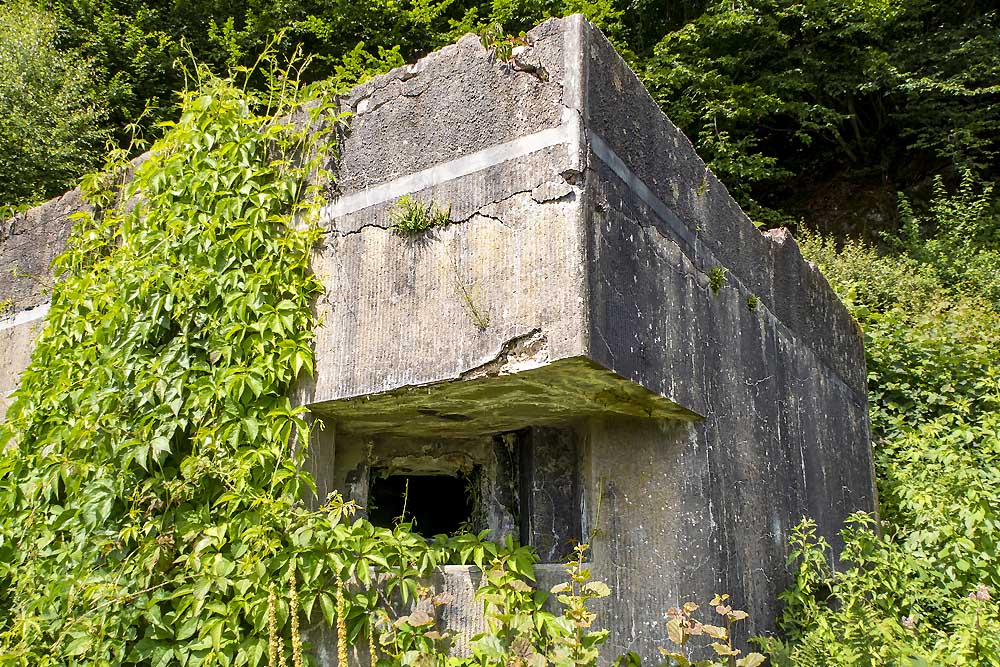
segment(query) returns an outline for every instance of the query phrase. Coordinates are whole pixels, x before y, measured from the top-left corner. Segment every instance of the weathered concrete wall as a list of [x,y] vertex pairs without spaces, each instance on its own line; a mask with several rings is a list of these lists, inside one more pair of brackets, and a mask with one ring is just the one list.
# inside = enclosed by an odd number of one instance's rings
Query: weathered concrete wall
[[[9,397],[16,387],[18,377],[28,366],[34,342],[45,322],[40,316],[36,319],[31,317],[33,311],[22,311],[30,316],[12,317],[0,322],[0,421],[5,417],[9,401]],[[41,307],[38,314],[42,315],[45,308]]]
[[[804,262],[787,232],[759,233],[599,32],[577,16],[541,24],[510,63],[499,62],[472,37],[358,87],[342,103],[354,113],[322,220],[327,232],[313,262],[328,291],[315,305],[323,322],[316,340],[316,377],[297,386],[296,395],[327,427],[316,434],[309,463],[322,497],[338,489],[366,503],[372,469],[441,474],[475,468],[486,527],[533,543],[549,561],[563,557],[568,538],[593,536],[593,572],[611,585],[615,596],[601,603],[602,623],[611,630],[607,657],[632,649],[651,659],[666,641],[662,615],[666,608],[726,591],[752,615],[748,633],[772,630],[777,594],[789,581],[784,563],[790,529],[804,514],[816,518],[821,533],[832,541],[849,511],[874,509],[863,350],[859,330],[815,267]],[[74,197],[68,196],[24,217],[37,220],[31,242],[0,239],[0,267],[26,261],[37,272],[64,240]],[[390,229],[392,208],[403,195],[451,208],[451,224],[414,237]],[[22,314],[0,327],[0,397],[13,386],[33,335]],[[21,312],[45,298],[24,283],[0,282],[0,301],[11,296]],[[474,573],[455,570],[434,585],[472,591]],[[473,611],[456,609],[453,626],[471,633],[482,620]]]
[[[565,177],[578,167],[579,146],[567,140],[563,108],[564,32],[554,23],[534,31],[533,59],[547,74],[520,71],[489,58],[476,38],[470,35],[413,65],[377,78],[353,90],[343,105],[355,113],[341,152],[337,199],[324,211],[330,234],[314,265],[330,292],[318,309],[325,324],[318,333],[317,348],[323,350],[315,383],[303,400],[318,403],[450,379],[498,358],[507,343],[541,329],[545,334],[534,365],[585,355],[585,255],[579,192]],[[405,192],[418,199],[451,206],[452,225],[418,238],[387,232],[389,212]]]
[[[834,295],[816,267],[805,263],[787,232],[760,233],[694,151],[690,142],[663,114],[628,67],[598,31],[585,29],[584,52],[586,91],[582,104],[588,133],[590,205],[584,209],[596,217],[586,228],[621,237],[642,232],[647,242],[637,242],[636,238],[621,239],[623,248],[611,248],[599,261],[628,261],[625,244],[633,251],[654,253],[651,242],[661,238],[693,268],[707,287],[709,271],[718,266],[727,272],[727,285],[759,298],[768,315],[790,331],[799,343],[813,351],[822,362],[860,394],[865,394],[865,363],[859,328]],[[590,274],[597,284],[617,286],[623,284],[605,272],[606,264]],[[641,268],[625,269],[619,277],[636,281]],[[702,337],[676,336],[666,341],[696,341]],[[635,327],[632,336],[642,337],[644,329]],[[656,370],[661,366],[654,360],[648,367]]]
[[51,262],[64,248],[73,224],[72,215],[87,209],[78,191],[74,190],[62,196],[0,223],[0,303],[8,303],[8,315],[39,306],[48,302],[48,290],[53,282],[50,267]]
[[72,215],[86,209],[78,191],[74,190],[62,196],[0,223],[0,421],[5,417],[9,395],[16,386],[18,377],[28,364],[33,343],[41,328],[49,297],[48,293],[54,281],[50,267],[52,261],[64,248],[73,224]]
[[[863,350],[858,329],[816,268],[803,261],[787,232],[759,233],[695,154],[688,140],[665,118],[606,40],[585,28],[585,119],[591,151],[586,186],[592,359],[706,417],[702,422],[653,424],[615,419],[593,419],[590,435],[590,498],[601,496],[604,510],[594,525],[607,537],[595,541],[595,571],[606,578],[619,596],[609,611],[614,649],[652,655],[662,638],[662,622],[654,613],[686,599],[706,600],[708,591],[728,592],[754,616],[743,630],[752,634],[770,630],[778,593],[790,583],[784,569],[789,531],[804,516],[812,516],[831,539],[849,512],[874,509]],[[725,282],[713,289],[711,272],[725,269]]]

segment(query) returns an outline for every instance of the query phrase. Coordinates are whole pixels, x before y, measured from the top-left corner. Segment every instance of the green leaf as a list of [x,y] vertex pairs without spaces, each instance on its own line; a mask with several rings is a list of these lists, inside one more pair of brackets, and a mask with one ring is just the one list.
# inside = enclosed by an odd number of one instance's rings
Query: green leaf
[[169,647],[163,646],[159,646],[153,649],[152,654],[152,658],[150,662],[150,667],[167,667],[174,658],[174,651]]
[[177,629],[175,637],[177,641],[183,641],[193,637],[198,630],[201,620],[199,616],[191,616],[184,621]]
[[83,636],[72,640],[67,646],[64,653],[68,656],[77,656],[84,655],[90,649],[92,642],[91,637]]

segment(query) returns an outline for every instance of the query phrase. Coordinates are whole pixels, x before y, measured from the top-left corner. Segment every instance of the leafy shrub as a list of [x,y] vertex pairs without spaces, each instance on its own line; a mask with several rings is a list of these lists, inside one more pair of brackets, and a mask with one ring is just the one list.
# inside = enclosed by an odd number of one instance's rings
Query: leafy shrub
[[[882,444],[880,453],[882,474],[879,485],[884,520],[889,523],[907,553],[932,568],[934,587],[946,597],[960,596],[982,583],[994,591],[1000,591],[1000,511],[996,501],[1000,486],[1000,409],[992,410],[963,415],[953,413],[940,416]],[[1000,399],[1000,383],[994,374],[984,389],[993,393],[993,401]]]
[[830,240],[806,233],[803,238],[802,253],[816,261],[864,326],[881,526],[862,514],[853,518],[842,534],[846,545],[836,571],[829,566],[833,555],[808,521],[796,530],[791,562],[796,569],[796,583],[783,597],[787,605],[780,623],[786,639],[765,641],[775,665],[1000,665],[1000,619],[995,598],[1000,590],[1000,505],[1000,323],[1000,312],[984,289],[994,278],[976,279],[963,259],[991,252],[989,189],[976,193],[969,175],[957,194],[949,195],[939,188],[926,217],[911,216],[895,255],[849,241],[839,248]]
[[[304,442],[303,409],[290,406],[287,387],[298,374],[311,371],[312,299],[320,287],[308,269],[309,252],[319,232],[311,225],[296,226],[293,215],[309,223],[320,185],[305,178],[319,166],[337,119],[327,106],[276,78],[273,98],[285,101],[269,115],[266,99],[245,93],[238,83],[199,72],[201,85],[183,95],[180,113],[120,194],[93,190],[116,181],[129,164],[111,164],[115,177],[87,179],[89,197],[103,206],[96,215],[82,215],[55,269],[64,277],[54,288],[47,322],[0,433],[0,665],[231,663],[238,654],[256,665],[265,646],[261,638],[270,581],[289,582],[289,570],[298,570],[310,606],[318,593],[319,559],[306,535],[353,535],[338,504],[310,513],[295,503],[309,483],[287,446],[294,433]],[[297,112],[313,121],[308,129],[279,121]],[[406,536],[386,536],[394,545],[406,544]]]
[[992,197],[993,185],[988,183],[978,183],[972,170],[966,170],[956,191],[952,194],[947,191],[940,176],[935,179],[932,196],[926,213],[918,216],[905,196],[900,198],[900,210],[903,226],[900,234],[888,237],[890,242],[914,259],[934,268],[945,286],[961,293],[980,296],[1000,307],[1000,213]]
[[868,244],[850,239],[841,241],[831,236],[824,236],[803,228],[795,235],[803,256],[818,265],[824,275],[840,298],[863,325],[872,313],[882,313],[897,308],[906,313],[919,313],[931,308],[933,304],[946,301],[942,283],[934,268],[906,255],[888,254]]
[[[695,619],[693,615],[699,608],[698,603],[686,602],[681,607],[668,609],[666,627],[668,639],[675,645],[672,649],[660,648],[660,653],[667,658],[666,667],[758,667],[766,660],[762,654],[753,652],[741,657],[742,651],[734,646],[733,637],[733,625],[749,617],[747,612],[735,609],[728,603],[730,595],[724,594],[716,596],[708,603],[718,616],[722,626],[701,622]],[[689,643],[695,637],[703,637],[710,641],[710,648],[714,651],[716,659],[695,660],[691,658]]]
[[872,422],[877,445],[929,420],[951,415],[963,420],[983,411],[995,411],[998,406],[993,382],[1000,364],[1000,315],[986,303],[979,300],[959,297],[953,303],[949,300],[933,304],[926,312],[912,314],[898,308],[869,318],[865,329]]
[[994,590],[980,583],[959,594],[941,588],[941,578],[934,568],[936,563],[924,561],[891,536],[876,534],[873,519],[862,514],[853,516],[841,534],[846,546],[840,555],[845,567],[836,570],[830,567],[831,552],[827,543],[815,534],[815,523],[806,520],[795,529],[790,564],[797,568],[796,584],[782,596],[787,605],[779,622],[785,638],[760,639],[775,667],[897,667],[981,665],[1000,665],[1000,616]]
[[[925,242],[919,237],[910,237],[911,250],[904,254],[885,253],[861,243],[848,241],[839,248],[833,239],[805,231],[799,238],[804,256],[817,263],[832,286],[864,327],[872,421],[876,443],[933,419],[951,413],[965,415],[998,408],[990,383],[1000,365],[1000,312],[993,301],[984,297],[974,279],[946,278],[946,268],[933,258],[946,254],[934,241]],[[963,209],[959,200],[936,198],[934,206],[942,217],[946,209]],[[954,248],[955,258],[987,250]],[[980,225],[988,206],[980,204],[974,218]],[[944,223],[947,230],[960,225]],[[962,259],[947,259],[959,266]]]
[[504,559],[497,559],[485,573],[485,581],[477,592],[477,597],[485,603],[487,630],[472,639],[472,660],[452,657],[446,660],[451,666],[502,667],[513,665],[528,667],[567,667],[596,665],[599,647],[607,640],[608,631],[591,629],[597,617],[588,607],[590,601],[610,596],[610,590],[603,582],[592,581],[585,559],[589,546],[585,544],[577,546],[565,568],[567,580],[553,587],[551,592],[563,608],[561,615],[545,610],[546,593],[534,590],[505,565]]

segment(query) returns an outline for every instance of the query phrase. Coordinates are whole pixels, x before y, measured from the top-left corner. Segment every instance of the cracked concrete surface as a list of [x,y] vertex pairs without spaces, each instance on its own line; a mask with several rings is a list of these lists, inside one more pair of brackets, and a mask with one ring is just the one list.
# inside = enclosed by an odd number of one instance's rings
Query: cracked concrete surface
[[[456,43],[427,56],[415,66],[399,68],[359,86],[345,100],[345,109],[353,109],[360,100],[368,100],[365,110],[352,119],[350,130],[343,146],[341,163],[349,166],[337,181],[340,194],[349,194],[469,153],[561,124],[561,87],[555,82],[543,83],[529,73],[522,72],[491,59],[476,36],[468,35]],[[562,42],[562,33],[541,34],[534,38],[533,56],[550,72],[561,71],[562,64],[549,61],[562,58],[562,52],[554,42]],[[421,87],[419,96],[405,96],[404,91],[418,83]]]

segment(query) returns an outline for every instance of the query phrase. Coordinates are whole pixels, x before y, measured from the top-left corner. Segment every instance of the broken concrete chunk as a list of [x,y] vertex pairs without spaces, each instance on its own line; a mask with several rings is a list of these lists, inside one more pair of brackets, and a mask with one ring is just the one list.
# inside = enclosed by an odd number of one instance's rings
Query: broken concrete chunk
[[358,115],[366,113],[371,105],[371,97],[364,97],[356,102],[353,107],[354,113],[358,114]]

